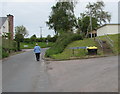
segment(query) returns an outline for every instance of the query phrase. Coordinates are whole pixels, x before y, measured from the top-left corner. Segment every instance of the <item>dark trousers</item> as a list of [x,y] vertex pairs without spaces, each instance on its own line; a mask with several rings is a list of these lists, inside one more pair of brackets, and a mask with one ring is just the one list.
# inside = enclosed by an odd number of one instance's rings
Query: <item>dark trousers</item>
[[36,60],[39,61],[40,57],[40,53],[35,53],[36,57]]

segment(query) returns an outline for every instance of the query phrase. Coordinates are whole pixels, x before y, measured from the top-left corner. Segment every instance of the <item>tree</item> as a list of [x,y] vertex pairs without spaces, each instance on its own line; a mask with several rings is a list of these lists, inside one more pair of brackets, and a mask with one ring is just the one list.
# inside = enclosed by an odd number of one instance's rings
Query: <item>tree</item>
[[47,40],[50,40],[51,39],[51,35],[48,35],[47,38]]
[[91,16],[95,18],[96,19],[97,19],[98,24],[102,25],[103,23],[110,22],[111,18],[111,15],[107,12],[102,9],[106,6],[105,5],[103,1],[96,1],[98,2],[91,4],[93,3],[88,2],[90,3],[86,6],[87,10],[85,14],[89,16]]
[[20,42],[24,40],[24,36],[21,34],[17,33],[15,36],[15,40],[17,43],[17,50],[20,51]]
[[20,50],[20,42],[24,40],[24,37],[28,35],[28,33],[26,27],[25,28],[22,24],[22,26],[16,26],[15,29],[15,40],[17,43],[17,48],[19,52]]
[[[81,18],[78,18],[78,27],[81,32],[85,35],[87,35],[90,30],[91,32],[89,24],[90,23],[90,19],[89,21],[90,17],[88,16],[81,16]],[[97,19],[96,19],[92,17],[92,28],[95,29],[99,26],[97,23]]]
[[22,24],[22,26],[16,26],[15,29],[15,33],[22,34],[24,36],[22,37],[28,36],[28,32],[26,28],[26,26],[25,28]]
[[31,43],[36,42],[36,38],[37,38],[35,34],[32,36],[31,35],[30,41],[31,39]]
[[63,32],[72,31],[73,27],[75,26],[76,20],[74,13],[74,6],[73,2],[57,2],[55,6],[52,7],[52,11],[50,16],[49,17],[49,21],[46,22],[46,23],[49,27],[49,29],[54,29],[55,33],[58,34],[58,33],[61,34]]
[[81,19],[78,19],[78,26],[79,30],[77,31],[81,31],[80,30],[87,36],[89,31],[91,31],[97,28],[97,27],[102,25],[103,23],[110,22],[111,18],[111,16],[107,11],[106,13],[103,9],[105,6],[103,1],[99,1],[95,3],[91,3],[89,2],[86,7],[87,10],[83,13],[81,13],[79,18]]

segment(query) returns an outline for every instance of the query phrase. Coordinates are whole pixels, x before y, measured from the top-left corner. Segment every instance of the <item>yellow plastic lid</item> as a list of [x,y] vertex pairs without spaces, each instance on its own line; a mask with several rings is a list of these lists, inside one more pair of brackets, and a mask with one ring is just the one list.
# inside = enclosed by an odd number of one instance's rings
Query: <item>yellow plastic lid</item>
[[87,47],[87,49],[97,49],[97,47],[95,46],[90,46],[92,47]]

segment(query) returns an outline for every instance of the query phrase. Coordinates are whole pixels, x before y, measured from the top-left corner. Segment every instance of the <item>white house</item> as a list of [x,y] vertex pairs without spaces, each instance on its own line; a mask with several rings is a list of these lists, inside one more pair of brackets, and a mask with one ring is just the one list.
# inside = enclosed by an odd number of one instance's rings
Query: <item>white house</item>
[[8,17],[0,17],[0,36],[1,36],[5,33],[11,33],[11,37],[13,40],[13,33],[14,25],[13,20],[14,16],[9,14],[9,15],[6,16]]
[[4,32],[8,33],[9,31],[8,22],[8,18],[6,17],[0,17],[0,36],[2,36]]
[[120,24],[106,24],[102,26],[97,29],[97,36],[102,36],[106,34],[116,34],[120,33],[119,29],[120,25]]

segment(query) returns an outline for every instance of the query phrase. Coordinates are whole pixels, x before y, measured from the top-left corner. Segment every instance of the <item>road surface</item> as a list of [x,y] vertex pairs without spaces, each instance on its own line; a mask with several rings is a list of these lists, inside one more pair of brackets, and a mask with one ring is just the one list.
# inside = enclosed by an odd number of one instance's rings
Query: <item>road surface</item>
[[118,56],[113,56],[109,57],[106,57],[90,59],[77,60],[63,61],[57,61],[51,62],[48,66],[49,71],[48,72],[52,79],[52,83],[53,89],[51,90],[58,92],[67,92],[65,91],[72,92],[118,92]]
[[[3,84],[2,91],[5,92],[117,92],[118,90],[118,58],[117,56],[107,57],[98,58],[90,59],[77,60],[63,61],[52,61],[46,62],[43,60],[42,60],[39,62],[35,61],[35,57],[33,51],[29,51],[16,55],[12,56],[7,59],[3,61],[2,68],[2,74],[3,72],[2,79],[2,86]],[[44,53],[46,49],[43,49],[42,52],[42,57]]]
[[[35,56],[33,52],[34,51],[27,51],[29,52],[25,52],[14,56],[12,56],[7,59],[3,61],[2,68],[2,74],[3,72],[2,79],[2,83],[3,81],[2,87],[2,91],[5,92],[37,92],[41,91],[41,92],[45,91],[48,87],[49,86],[49,82],[47,76],[45,65],[43,60],[42,60],[39,62],[35,60]],[[42,57],[44,53],[46,49],[42,49]]]

